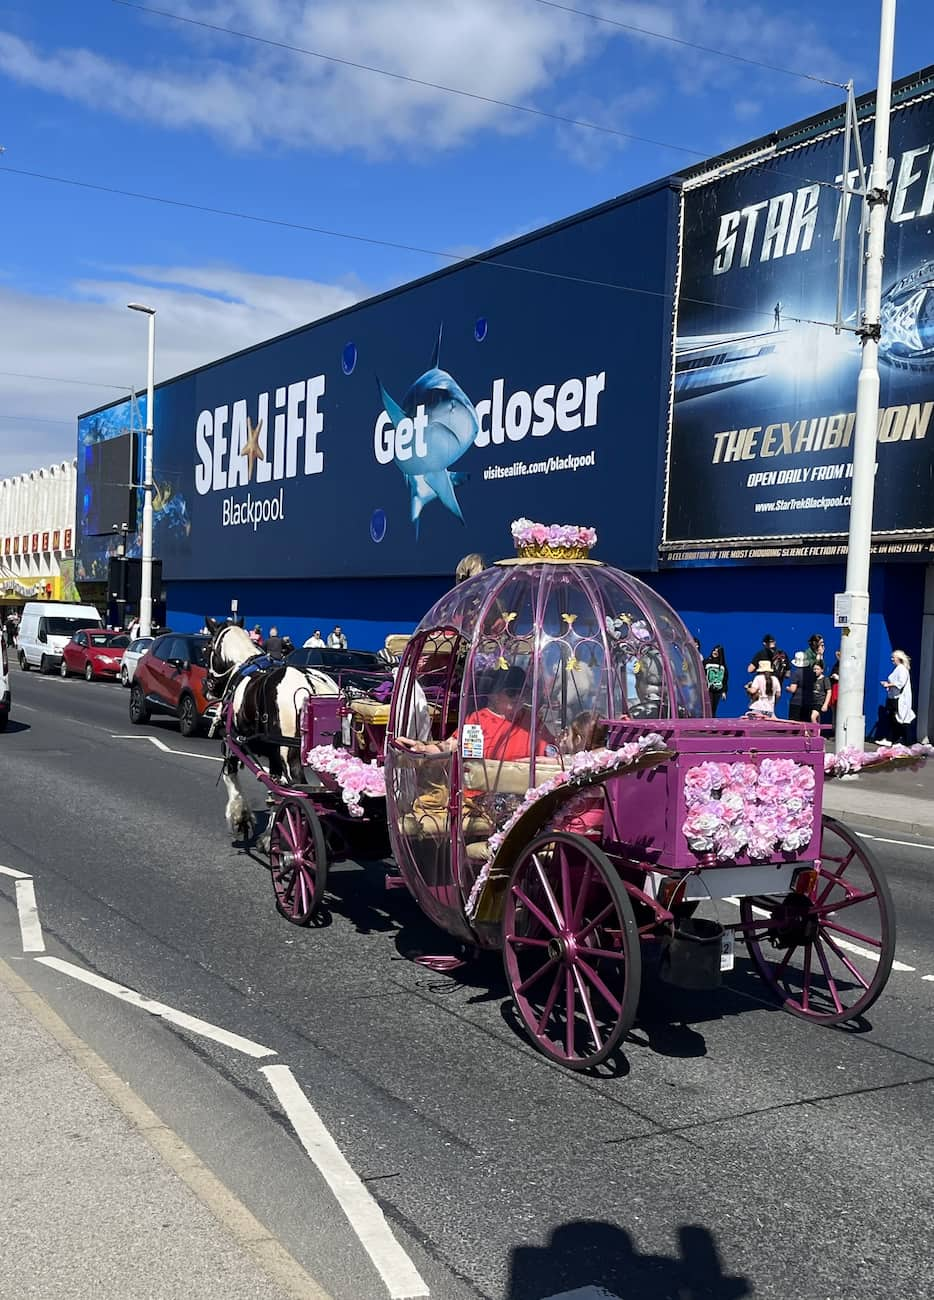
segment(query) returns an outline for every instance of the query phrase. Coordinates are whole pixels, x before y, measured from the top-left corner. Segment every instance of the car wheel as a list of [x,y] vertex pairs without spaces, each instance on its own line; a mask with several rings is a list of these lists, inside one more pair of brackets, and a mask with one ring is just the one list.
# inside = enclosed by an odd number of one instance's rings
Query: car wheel
[[65,662],[63,658],[60,668],[60,676],[63,678],[67,678],[69,674],[66,662]]
[[27,672],[30,670],[30,666],[24,652],[20,650],[20,667],[23,672]]
[[179,727],[182,735],[186,737],[191,737],[197,734],[200,729],[201,721],[194,698],[187,694],[182,696],[178,708]]
[[84,671],[84,677],[87,682],[93,681],[95,676],[93,667],[91,663],[87,661]]
[[121,684],[124,688],[128,688],[130,684],[129,675],[127,667],[123,664],[120,671],[120,680]]
[[149,721],[151,715],[142,689],[139,684],[134,682],[131,688],[129,704],[129,719],[135,725],[143,725]]
[[43,654],[40,658],[39,670],[41,675],[49,675],[50,671],[49,664],[47,656]]
[[7,728],[8,722],[8,714],[4,713],[5,714],[0,714],[0,733],[5,732]]

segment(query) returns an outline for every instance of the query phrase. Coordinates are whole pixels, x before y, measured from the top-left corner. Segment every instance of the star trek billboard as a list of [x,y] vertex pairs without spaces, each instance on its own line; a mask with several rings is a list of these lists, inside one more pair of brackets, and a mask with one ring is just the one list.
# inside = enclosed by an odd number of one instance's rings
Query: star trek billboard
[[[155,390],[155,546],[168,580],[449,574],[466,551],[501,556],[509,547],[509,523],[518,516],[595,525],[604,554],[634,568],[652,568],[656,561],[673,308],[673,255],[678,195],[666,182],[442,273],[161,385]],[[112,407],[79,419],[80,443],[117,433],[130,422],[126,408]],[[85,535],[80,541],[80,573],[90,579],[104,566],[105,544]]]
[[[840,240],[847,240],[845,324],[856,325],[859,199],[844,213],[838,184],[843,163],[842,132],[836,131],[762,162],[685,188],[674,380],[662,554],[667,562],[684,563],[805,557],[821,560],[846,553],[860,343],[853,331],[834,332]],[[880,356],[881,387],[874,522],[876,551],[887,556],[927,553],[934,531],[934,101],[930,96],[896,108],[891,118],[890,181]],[[867,167],[872,153],[872,124],[861,135]]]

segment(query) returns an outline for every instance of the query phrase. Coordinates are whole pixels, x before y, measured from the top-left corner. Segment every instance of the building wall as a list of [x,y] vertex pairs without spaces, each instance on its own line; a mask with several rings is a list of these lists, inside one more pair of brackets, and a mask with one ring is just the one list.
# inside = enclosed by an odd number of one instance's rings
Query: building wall
[[[739,713],[746,707],[744,683],[750,679],[746,667],[766,632],[774,635],[779,646],[790,655],[807,646],[808,637],[814,632],[824,635],[830,664],[841,638],[832,618],[834,593],[845,590],[844,566],[815,566],[794,562],[788,565],[756,568],[728,567],[665,571],[645,577],[682,615],[690,631],[699,637],[704,655],[716,644],[723,644],[730,673],[730,692],[725,711]],[[926,566],[910,564],[876,565],[872,568],[865,707],[868,732],[874,724],[884,696],[878,684],[891,670],[891,649],[902,648],[913,658],[913,686],[917,698],[919,686],[921,628]],[[787,697],[780,707],[780,713],[787,714]]]
[[0,600],[13,605],[40,588],[44,596],[47,583],[52,589],[51,596],[62,596],[63,564],[67,572],[74,553],[73,546],[76,506],[76,462],[71,460],[0,480]]

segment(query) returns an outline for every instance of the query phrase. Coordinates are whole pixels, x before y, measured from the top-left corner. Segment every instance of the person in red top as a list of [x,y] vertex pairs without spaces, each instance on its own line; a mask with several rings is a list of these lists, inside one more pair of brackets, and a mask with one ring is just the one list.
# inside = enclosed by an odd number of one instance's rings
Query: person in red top
[[[464,727],[479,726],[483,740],[483,753],[472,756],[498,761],[527,760],[532,754],[532,741],[528,710],[522,699],[526,678],[525,672],[518,667],[498,670],[494,676],[487,695],[487,706],[469,713],[464,720]],[[398,736],[396,742],[413,753],[427,755],[455,752],[459,742],[459,733],[455,732],[451,737],[439,742],[422,742]],[[537,737],[535,750],[537,757],[557,752],[544,735]]]

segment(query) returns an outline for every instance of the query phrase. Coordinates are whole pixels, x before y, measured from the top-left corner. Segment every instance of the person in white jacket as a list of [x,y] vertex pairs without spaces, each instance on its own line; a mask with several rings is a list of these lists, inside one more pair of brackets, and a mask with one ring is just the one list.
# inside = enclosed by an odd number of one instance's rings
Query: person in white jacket
[[887,679],[880,682],[886,691],[886,705],[888,738],[878,744],[885,745],[893,743],[907,744],[909,724],[915,719],[910,674],[910,659],[903,650],[894,650],[891,657],[893,668]]

